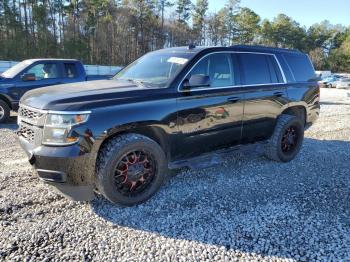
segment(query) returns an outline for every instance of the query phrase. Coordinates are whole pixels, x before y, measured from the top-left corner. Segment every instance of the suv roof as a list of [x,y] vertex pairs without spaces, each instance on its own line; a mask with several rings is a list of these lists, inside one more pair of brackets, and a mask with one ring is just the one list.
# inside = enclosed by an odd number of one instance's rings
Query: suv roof
[[215,46],[211,47],[199,46],[188,46],[176,47],[159,50],[160,51],[166,51],[183,52],[198,53],[204,50],[209,49],[214,50],[218,49],[219,50],[238,51],[262,52],[277,53],[288,53],[303,54],[299,50],[293,49],[279,48],[271,47],[256,45],[233,45],[235,46],[223,47]]
[[230,47],[234,49],[234,50],[238,50],[251,51],[257,52],[268,51],[274,53],[282,53],[280,52],[289,53],[296,53],[300,54],[301,53],[299,50],[293,49],[279,48],[271,47],[256,45],[235,45]]
[[65,59],[49,58],[39,58],[37,59],[28,59],[25,61],[29,61],[33,63],[39,61],[53,61],[51,62],[60,61],[75,62],[80,61],[76,59]]

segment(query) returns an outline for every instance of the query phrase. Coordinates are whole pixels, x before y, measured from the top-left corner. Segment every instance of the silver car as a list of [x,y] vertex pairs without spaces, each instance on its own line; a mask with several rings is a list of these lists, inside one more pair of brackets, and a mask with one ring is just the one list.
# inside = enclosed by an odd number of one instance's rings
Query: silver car
[[339,79],[341,80],[337,81],[336,86],[336,88],[341,89],[349,89],[350,87],[350,78],[342,78],[344,79]]

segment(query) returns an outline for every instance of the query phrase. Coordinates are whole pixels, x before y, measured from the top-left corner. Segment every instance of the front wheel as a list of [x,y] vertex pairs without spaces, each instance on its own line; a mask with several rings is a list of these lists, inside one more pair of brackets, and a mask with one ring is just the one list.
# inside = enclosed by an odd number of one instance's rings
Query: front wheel
[[299,118],[295,116],[287,115],[282,115],[278,118],[275,130],[267,145],[266,144],[265,153],[266,157],[276,161],[283,162],[288,162],[295,158],[301,148],[303,142],[304,134],[304,128],[303,121]]
[[4,123],[7,122],[10,116],[10,109],[6,102],[5,102],[2,100],[0,100],[0,123]]
[[99,154],[97,162],[97,187],[101,194],[114,203],[123,206],[132,206],[144,202],[154,195],[159,189],[163,183],[167,173],[167,164],[166,157],[161,147],[154,141],[144,136],[137,134],[125,134],[114,138],[104,144]]

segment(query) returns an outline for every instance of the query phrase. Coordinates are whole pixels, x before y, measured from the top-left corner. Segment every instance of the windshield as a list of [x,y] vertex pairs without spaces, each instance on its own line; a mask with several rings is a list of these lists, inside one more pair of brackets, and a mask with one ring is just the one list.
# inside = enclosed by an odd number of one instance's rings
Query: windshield
[[2,77],[7,78],[11,78],[15,77],[18,73],[25,69],[25,68],[31,64],[32,64],[32,61],[28,60],[25,60],[15,65],[7,70],[1,74]]
[[176,75],[186,64],[195,54],[188,52],[189,53],[181,52],[153,52],[145,55],[128,66],[117,74],[113,79],[120,79],[132,81],[143,85],[149,87],[167,87],[171,81]]

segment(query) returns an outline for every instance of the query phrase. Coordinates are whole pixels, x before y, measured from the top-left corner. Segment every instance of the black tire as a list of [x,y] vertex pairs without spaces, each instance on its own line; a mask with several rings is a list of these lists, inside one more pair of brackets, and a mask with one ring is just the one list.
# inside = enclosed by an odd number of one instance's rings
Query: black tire
[[0,123],[5,123],[9,120],[10,114],[10,108],[6,102],[2,100],[0,100]]
[[301,148],[303,142],[304,134],[304,126],[303,121],[299,118],[295,116],[289,115],[281,115],[278,119],[274,132],[268,143],[265,148],[265,156],[270,159],[280,162],[288,162],[295,158],[295,157],[299,152]]
[[[96,172],[97,188],[100,193],[113,203],[122,206],[133,206],[144,202],[153,196],[159,189],[163,183],[168,173],[166,156],[161,147],[154,141],[142,135],[136,134],[125,134],[114,138],[104,144],[100,151],[97,159]],[[125,165],[127,171],[125,176],[125,171],[121,172],[118,168]],[[128,171],[134,166],[139,169],[132,173]],[[137,158],[139,162],[142,156],[146,161],[136,163]],[[140,192],[136,192],[133,187],[137,185]],[[135,163],[131,165],[130,161],[134,156]],[[136,185],[129,187],[130,192],[126,189],[136,181]],[[147,178],[143,178],[148,172],[144,170],[153,170],[147,174]],[[142,177],[138,180],[140,173],[143,173]],[[139,170],[141,167],[142,171]]]

